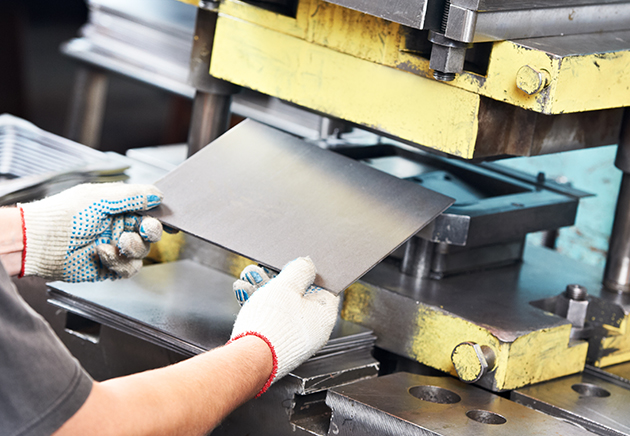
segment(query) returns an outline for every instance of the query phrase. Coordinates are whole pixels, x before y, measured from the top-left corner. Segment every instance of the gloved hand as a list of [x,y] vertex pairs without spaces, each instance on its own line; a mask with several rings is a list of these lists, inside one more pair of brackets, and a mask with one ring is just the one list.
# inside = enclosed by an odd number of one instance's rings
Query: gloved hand
[[162,226],[155,218],[138,216],[133,213],[150,209],[159,205],[162,199],[162,193],[152,185],[138,185],[118,183],[78,185],[59,194],[32,203],[18,204],[22,214],[24,242],[23,263],[20,276],[38,276],[53,280],[72,282],[95,281],[128,277],[138,272],[142,265],[142,258],[148,254],[151,242],[156,242],[161,238]]
[[257,335],[269,345],[273,356],[273,370],[268,381],[258,395],[266,391],[273,382],[283,377],[310,357],[327,342],[337,319],[339,297],[319,287],[311,286],[316,274],[316,269],[309,257],[297,259],[287,264],[275,278],[271,279],[261,267],[251,266],[244,269],[239,280],[234,283],[234,290],[245,303],[238,315],[231,336],[231,342],[247,335]]

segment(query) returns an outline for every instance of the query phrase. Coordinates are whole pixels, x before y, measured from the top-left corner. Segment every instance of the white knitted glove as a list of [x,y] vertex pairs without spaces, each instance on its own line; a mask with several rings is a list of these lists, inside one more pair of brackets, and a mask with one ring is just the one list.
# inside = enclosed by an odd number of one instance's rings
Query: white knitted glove
[[18,204],[23,217],[24,249],[21,276],[38,276],[53,280],[72,282],[95,281],[128,277],[138,272],[142,265],[142,258],[148,254],[150,243],[158,241],[162,233],[161,223],[154,218],[137,216],[133,212],[149,210],[161,203],[162,193],[153,186],[116,183],[78,185],[59,194],[32,203]]
[[248,296],[235,322],[231,337],[231,342],[247,335],[256,335],[269,344],[273,357],[273,370],[268,381],[258,395],[266,391],[274,381],[283,377],[310,357],[327,342],[337,319],[339,297],[319,287],[311,286],[316,274],[316,269],[309,257],[297,259],[287,264],[277,276],[271,280],[262,267],[248,266],[234,285],[237,296],[239,288]]

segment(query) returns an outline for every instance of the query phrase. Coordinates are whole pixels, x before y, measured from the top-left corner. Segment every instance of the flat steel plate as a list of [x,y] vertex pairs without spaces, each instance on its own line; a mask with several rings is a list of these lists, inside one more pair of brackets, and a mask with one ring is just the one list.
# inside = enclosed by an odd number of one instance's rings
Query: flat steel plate
[[319,273],[314,283],[336,293],[341,292],[452,204],[454,200],[408,181],[402,180],[335,153],[307,143],[295,137],[247,119],[197,153],[155,184],[165,193],[164,204],[149,213],[165,224],[245,256],[278,271],[288,262],[300,256],[311,256]]
[[630,417],[628,413],[628,404],[630,400],[630,390],[587,373],[583,373],[533,385],[512,391],[511,399],[528,407],[576,424],[598,435],[613,436],[625,436],[630,435]]
[[332,410],[330,433],[341,436],[369,435],[426,436],[593,436],[588,431],[551,417],[474,386],[465,384],[452,377],[435,377],[399,372],[334,388],[327,392],[326,403]]
[[[49,284],[49,302],[84,317],[187,356],[194,355],[222,345],[228,340],[240,307],[231,288],[235,277],[189,260],[181,261],[146,266],[135,276],[126,280],[113,281],[109,280],[95,283],[76,283],[54,282]],[[327,343],[314,357],[314,361],[326,354],[330,355],[336,351],[351,352],[373,346],[375,338],[369,329],[339,318]]]

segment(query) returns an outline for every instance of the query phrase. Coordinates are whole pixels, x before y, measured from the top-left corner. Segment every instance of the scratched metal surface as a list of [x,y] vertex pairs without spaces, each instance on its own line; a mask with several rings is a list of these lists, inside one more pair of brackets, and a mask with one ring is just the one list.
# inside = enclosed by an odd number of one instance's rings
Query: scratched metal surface
[[296,257],[311,256],[318,270],[316,284],[337,294],[346,288],[452,204],[453,200],[408,181],[399,179],[342,156],[306,143],[295,137],[247,119],[196,154],[155,184],[165,193],[164,204],[150,213],[166,224],[228,249],[277,270]]
[[325,402],[333,410],[329,434],[341,436],[377,435],[398,436],[491,436],[587,436],[593,434],[573,425],[543,414],[474,386],[465,384],[451,377],[431,377],[401,372],[358,382],[329,390]]
[[576,424],[596,434],[608,436],[625,436],[630,435],[630,417],[628,413],[628,404],[630,400],[630,390],[588,373],[583,373],[547,382],[537,384],[516,390],[511,393],[512,400],[548,414]]

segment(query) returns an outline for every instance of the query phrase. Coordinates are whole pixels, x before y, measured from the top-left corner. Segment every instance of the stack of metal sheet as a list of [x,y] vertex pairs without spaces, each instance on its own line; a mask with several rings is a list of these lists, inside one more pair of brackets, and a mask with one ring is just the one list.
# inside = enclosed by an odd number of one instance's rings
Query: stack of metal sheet
[[136,1],[132,2],[121,0],[89,0],[88,4],[90,9],[89,20],[80,31],[82,37],[68,42],[62,46],[62,51],[71,56],[106,68],[179,94],[193,97],[194,89],[187,85],[190,58],[196,13],[196,7],[171,0]]
[[[191,356],[224,344],[228,339],[239,308],[231,290],[234,277],[187,260],[169,263],[154,265],[144,268],[139,274],[128,280],[85,284],[74,284],[58,282],[51,284],[51,303],[76,314],[122,331],[184,355]],[[320,362],[347,355],[358,356],[369,356],[376,338],[369,329],[339,319],[329,341],[309,362]]]
[[[113,372],[120,368],[140,368],[146,362],[137,340],[144,344],[151,343],[185,358],[224,344],[228,339],[239,308],[232,291],[234,277],[189,260],[146,266],[139,274],[128,280],[77,284],[58,282],[50,284],[49,302],[58,308],[55,314],[65,313],[63,324],[52,320],[56,332],[90,372],[103,379],[122,374]],[[265,395],[242,406],[223,421],[212,435],[256,434],[260,435],[289,436],[304,434],[327,435],[330,413],[324,402],[327,389],[374,377],[378,375],[379,363],[370,355],[375,338],[369,329],[339,319],[328,344],[316,355],[273,385]],[[116,340],[111,339],[116,332]]]
[[27,121],[4,113],[0,118],[0,206],[60,191],[79,182],[95,182],[118,181],[127,179],[124,173],[128,163],[120,156],[110,153],[103,153],[42,130]]

